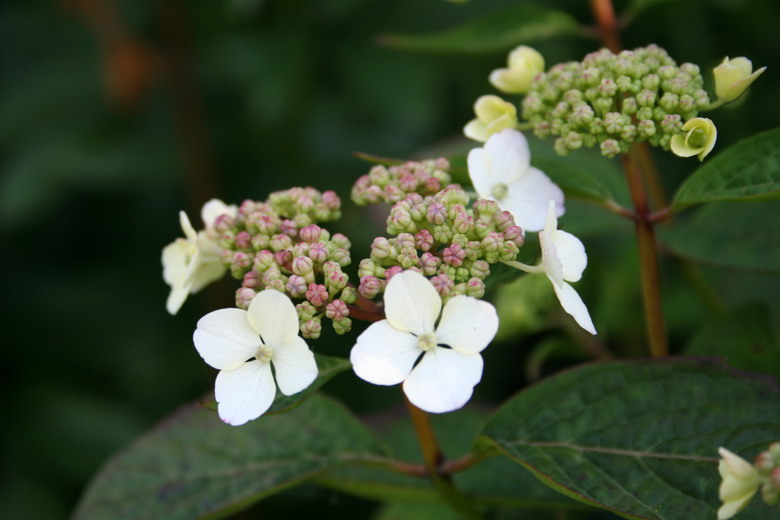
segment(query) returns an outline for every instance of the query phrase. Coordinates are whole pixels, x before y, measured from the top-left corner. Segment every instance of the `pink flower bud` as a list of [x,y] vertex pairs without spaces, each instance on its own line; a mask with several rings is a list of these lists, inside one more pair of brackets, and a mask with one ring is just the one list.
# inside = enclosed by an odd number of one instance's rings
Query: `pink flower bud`
[[251,245],[252,236],[246,231],[242,231],[237,233],[235,237],[235,243],[237,248],[242,249],[250,249]]
[[331,259],[336,262],[343,267],[348,266],[351,262],[351,257],[348,249],[338,247],[331,255]]
[[372,258],[381,259],[387,258],[390,255],[393,248],[388,239],[384,237],[376,237],[373,241],[371,247],[371,254],[370,252]]
[[292,238],[298,235],[298,226],[294,220],[286,219],[281,221],[279,225],[279,232],[282,234]]
[[325,304],[328,300],[328,292],[325,286],[321,284],[310,283],[305,293],[306,299],[312,303],[315,307],[320,307]]
[[522,228],[516,225],[514,225],[507,228],[503,233],[505,240],[510,240],[514,242],[518,247],[522,247],[524,243],[524,232]]
[[334,320],[340,320],[349,316],[349,310],[346,304],[342,300],[335,299],[326,306],[325,314],[329,319]]
[[309,250],[309,257],[316,263],[322,263],[328,260],[330,253],[327,248],[324,244],[320,242],[312,243]]
[[382,287],[381,281],[376,277],[372,275],[367,276],[363,276],[360,280],[360,284],[358,288],[359,294],[365,298],[370,299],[374,298],[377,294],[381,291]]
[[289,272],[293,256],[292,252],[288,250],[283,250],[278,252],[273,255],[274,261],[278,266],[287,269]]
[[483,298],[485,291],[485,286],[483,281],[479,278],[473,277],[466,282],[466,287],[465,294],[472,297],[477,298]]
[[334,271],[327,274],[325,278],[325,282],[328,288],[334,292],[334,294],[342,289],[347,286],[348,279],[347,275],[340,271]]
[[351,246],[350,240],[344,235],[340,233],[336,233],[332,236],[331,240],[336,246],[340,248],[349,249]]
[[328,209],[333,210],[339,210],[341,203],[340,199],[335,192],[331,190],[328,190],[322,193],[322,200]]
[[386,269],[384,274],[386,282],[387,281],[389,281],[394,275],[399,273],[403,271],[403,268],[400,266],[393,266]]
[[502,232],[511,226],[515,225],[514,216],[508,211],[503,211],[494,217],[494,221],[495,225],[498,230]]
[[288,279],[286,284],[286,288],[289,293],[291,297],[297,298],[301,298],[305,296],[307,289],[307,284],[305,279],[301,276],[293,274]]
[[251,270],[245,274],[243,278],[242,287],[251,289],[255,289],[259,287],[260,283],[260,277],[257,271]]
[[305,242],[311,243],[316,242],[320,240],[321,230],[319,226],[313,224],[300,229],[300,238]]
[[454,267],[458,267],[461,266],[466,255],[465,250],[458,244],[454,244],[449,247],[444,249],[442,256],[444,262]]
[[270,246],[270,237],[267,235],[261,234],[257,234],[252,237],[251,243],[253,248],[257,251],[269,248]]
[[433,276],[430,280],[439,295],[443,298],[449,295],[451,291],[454,286],[454,281],[448,276],[444,274]]
[[441,260],[430,252],[424,252],[420,258],[419,264],[422,270],[423,274],[427,276],[431,276],[435,275],[441,262]]
[[313,261],[311,258],[303,256],[292,258],[291,267],[292,272],[298,275],[305,277],[313,273]]
[[257,252],[254,258],[253,266],[256,271],[261,272],[265,271],[272,265],[274,261],[274,257],[272,252],[267,250],[262,250]]
[[313,318],[317,311],[308,301],[303,301],[295,306],[300,321],[305,321]]
[[244,310],[248,309],[249,305],[257,293],[255,291],[249,288],[239,288],[236,292],[236,307]]
[[286,249],[290,249],[293,244],[290,236],[283,234],[276,234],[271,240],[270,245],[271,249],[275,252]]
[[453,231],[458,233],[465,234],[469,233],[473,230],[474,226],[474,221],[472,217],[465,211],[459,211],[455,218],[452,227]]
[[489,263],[484,260],[475,260],[471,266],[469,271],[471,276],[476,278],[483,279],[489,275],[490,271]]
[[428,212],[426,218],[430,223],[437,225],[442,225],[446,220],[446,209],[443,204],[437,203],[432,203],[429,205]]
[[301,324],[300,329],[302,334],[304,338],[314,339],[318,339],[321,333],[322,327],[321,323],[319,319],[310,319]]
[[428,230],[424,229],[415,235],[414,240],[414,246],[419,249],[425,252],[430,250],[434,243],[434,238]]
[[235,224],[235,219],[231,215],[227,214],[222,214],[217,217],[213,223],[213,227],[214,231],[220,234],[232,229]]
[[396,245],[399,249],[412,248],[415,246],[414,235],[407,233],[400,233],[396,238]]

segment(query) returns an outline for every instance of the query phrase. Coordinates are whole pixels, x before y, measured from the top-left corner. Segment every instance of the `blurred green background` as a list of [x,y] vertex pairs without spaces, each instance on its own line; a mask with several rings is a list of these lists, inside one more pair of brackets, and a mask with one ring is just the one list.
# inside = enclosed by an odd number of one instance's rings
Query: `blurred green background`
[[[5,273],[1,386],[10,416],[3,431],[0,518],[54,519],[67,517],[91,475],[112,454],[184,402],[198,398],[212,387],[214,374],[198,357],[189,339],[199,317],[213,309],[232,305],[233,280],[226,279],[190,299],[175,318],[164,312],[167,287],[161,279],[160,250],[181,233],[176,213],[183,208],[194,218],[203,202],[215,196],[234,203],[298,184],[336,190],[343,199],[344,219],[328,228],[348,235],[353,241],[353,268],[366,253],[372,237],[383,233],[382,214],[356,208],[348,201],[349,187],[369,166],[351,155],[355,150],[403,158],[465,153],[471,145],[460,134],[478,95],[496,93],[486,80],[490,70],[503,66],[510,46],[479,53],[417,53],[379,44],[381,34],[421,34],[449,28],[519,1],[477,0],[464,4],[434,0],[157,0],[6,1],[0,8],[1,65],[0,96],[0,265]],[[622,35],[626,49],[657,42],[679,62],[692,61],[708,71],[726,56],[746,56],[769,68],[743,101],[712,114],[719,131],[716,152],[753,133],[776,126],[780,109],[776,53],[780,46],[780,5],[775,0],[645,1],[631,3],[646,6]],[[629,223],[572,201],[562,224],[585,241],[591,263],[579,288],[601,333],[596,348],[608,347],[616,356],[639,356],[645,352],[633,235]],[[529,282],[500,297],[509,327],[486,355],[485,377],[475,394],[475,403],[497,403],[533,379],[589,357],[578,334],[550,323],[564,323],[549,290]],[[772,327],[779,317],[777,275],[703,267],[692,276],[679,261],[663,261],[665,304],[674,353],[683,353],[701,331],[725,313],[750,304],[763,316],[761,341],[775,347]],[[275,518],[323,507],[344,518],[367,518],[375,508],[373,502],[309,487],[263,502],[239,517]],[[367,387],[347,372],[325,387],[357,411],[395,410],[402,401],[394,389]],[[580,57],[600,46],[597,39],[571,36],[531,42],[550,64]],[[669,192],[696,166],[695,161],[656,154]],[[575,158],[621,193],[619,164],[585,153]],[[312,344],[317,351],[345,356],[361,327],[341,339],[330,333]],[[545,1],[591,26],[588,2]],[[716,298],[705,299],[690,281],[700,277]],[[552,142],[533,143],[536,154],[551,155]],[[697,353],[714,353],[700,339]],[[615,3],[621,12],[630,2]]]

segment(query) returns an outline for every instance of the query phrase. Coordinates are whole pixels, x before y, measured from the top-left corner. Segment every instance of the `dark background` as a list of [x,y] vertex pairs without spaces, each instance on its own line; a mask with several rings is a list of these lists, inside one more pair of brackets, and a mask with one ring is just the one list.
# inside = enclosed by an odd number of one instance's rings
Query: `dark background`
[[[460,4],[436,0],[66,0],[4,2],[0,7],[0,265],[3,275],[1,387],[4,404],[0,518],[66,518],[87,482],[106,458],[181,404],[199,397],[213,385],[214,372],[197,356],[190,339],[196,320],[210,310],[231,305],[235,282],[228,278],[190,299],[175,318],[164,312],[168,288],[161,279],[160,250],[181,233],[176,213],[184,208],[197,224],[200,205],[213,196],[235,203],[297,184],[337,190],[343,200],[344,218],[328,228],[346,233],[353,241],[353,268],[366,253],[371,237],[383,233],[382,217],[354,207],[348,198],[350,184],[370,167],[350,154],[357,150],[395,157],[429,157],[470,148],[459,129],[473,116],[472,103],[481,94],[496,93],[486,80],[490,70],[504,65],[507,49],[483,54],[417,54],[377,45],[378,34],[419,33],[447,28],[513,2],[490,0]],[[780,4],[774,1],[687,1],[654,2],[622,35],[625,48],[658,43],[680,62],[691,61],[708,71],[725,57],[745,55],[769,69],[738,106],[713,113],[719,131],[716,152],[744,137],[777,126],[777,51],[780,47]],[[567,228],[578,233],[587,246],[591,264],[578,288],[590,308],[603,343],[620,356],[644,355],[634,244],[629,224],[572,202]],[[575,343],[570,333],[526,320],[513,340],[505,336],[486,356],[485,376],[474,402],[497,403],[526,383],[526,358],[537,346],[552,342]],[[713,318],[706,304],[681,280],[681,267],[668,260],[663,265],[666,308],[673,349],[679,354],[698,327]],[[703,275],[727,309],[754,301],[767,303],[777,324],[777,277],[704,268]],[[398,392],[357,383],[355,376],[346,372],[325,387],[358,411],[392,409],[401,403]],[[597,40],[569,37],[534,43],[550,64],[577,59],[600,46]],[[306,502],[331,506],[335,514],[362,519],[374,508],[373,503],[304,487]],[[696,165],[659,152],[657,156],[666,186],[672,190]],[[318,351],[346,356],[360,326],[342,339],[330,333],[311,345]],[[283,510],[304,514],[307,507],[282,495],[254,508],[269,519]],[[587,2],[544,2],[569,12],[584,24],[593,24]],[[585,357],[574,348],[545,367],[545,374]],[[595,159],[612,185],[621,184],[617,164]],[[533,145],[548,155],[552,142]]]

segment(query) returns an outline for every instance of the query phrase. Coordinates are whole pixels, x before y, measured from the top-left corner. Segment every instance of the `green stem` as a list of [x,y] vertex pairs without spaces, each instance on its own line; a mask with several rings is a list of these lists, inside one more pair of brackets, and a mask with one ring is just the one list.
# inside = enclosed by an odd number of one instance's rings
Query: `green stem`
[[431,424],[429,415],[415,406],[405,397],[405,401],[417,435],[422,452],[424,464],[430,479],[435,488],[440,495],[454,510],[465,518],[473,520],[483,520],[483,516],[478,512],[471,500],[455,487],[448,475],[443,474],[441,468],[446,464]]
[[665,323],[662,308],[658,262],[658,255],[654,232],[654,225],[651,219],[651,213],[648,203],[644,183],[634,147],[630,153],[622,156],[623,165],[626,172],[629,187],[636,217],[636,230],[639,252],[640,271],[648,340],[652,357],[663,357],[668,355],[668,347]]
[[501,263],[525,272],[541,274],[545,272],[543,265],[541,264],[534,266],[526,264],[521,262],[515,261],[501,261]]

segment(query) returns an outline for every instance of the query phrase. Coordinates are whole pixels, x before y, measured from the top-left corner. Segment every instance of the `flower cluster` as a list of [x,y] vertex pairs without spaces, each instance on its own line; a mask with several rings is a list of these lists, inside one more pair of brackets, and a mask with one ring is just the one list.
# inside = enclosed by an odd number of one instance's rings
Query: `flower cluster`
[[236,291],[236,306],[246,310],[259,290],[273,289],[302,301],[296,305],[304,338],[318,338],[321,332],[323,316],[332,319],[335,332],[342,334],[352,329],[347,304],[355,303],[356,295],[354,288],[348,286],[349,276],[341,269],[350,264],[350,241],[342,234],[331,234],[325,229],[310,222],[334,219],[339,215],[340,200],[333,192],[320,193],[310,188],[296,188],[283,192],[276,192],[264,203],[246,200],[239,208],[236,216],[221,215],[214,224],[220,235],[217,243],[223,248],[221,258],[234,277],[242,280],[242,287]]
[[448,160],[444,158],[419,162],[409,161],[399,165],[387,167],[380,165],[374,166],[369,173],[360,177],[353,186],[351,194],[352,201],[359,205],[373,204],[381,202],[395,203],[403,199],[408,195],[414,193],[424,196],[433,195],[451,183]]
[[524,242],[524,232],[515,222],[511,213],[501,210],[496,202],[489,200],[478,200],[468,209],[469,197],[460,186],[452,185],[433,196],[425,197],[413,193],[394,205],[387,220],[387,231],[393,238],[378,237],[372,243],[370,257],[360,261],[358,272],[360,278],[359,293],[366,298],[373,298],[383,291],[387,281],[394,275],[406,269],[415,270],[429,277],[440,296],[445,300],[457,295],[467,295],[479,298],[484,295],[484,280],[490,272],[489,265],[504,260],[514,260]]
[[668,150],[673,136],[680,133],[685,122],[696,117],[698,112],[710,105],[710,99],[703,87],[703,80],[698,66],[687,62],[678,66],[665,50],[655,45],[614,54],[606,48],[588,55],[581,62],[569,62],[556,65],[546,73],[538,74],[522,104],[522,116],[533,125],[534,132],[540,137],[558,136],[554,147],[558,153],[565,154],[582,146],[591,147],[599,144],[603,155],[610,157],[627,152],[632,142],[645,141]]

